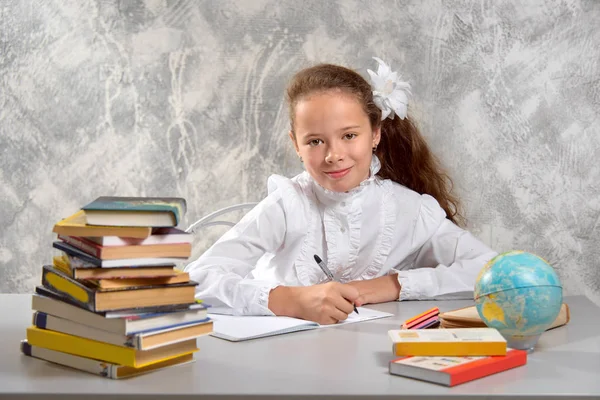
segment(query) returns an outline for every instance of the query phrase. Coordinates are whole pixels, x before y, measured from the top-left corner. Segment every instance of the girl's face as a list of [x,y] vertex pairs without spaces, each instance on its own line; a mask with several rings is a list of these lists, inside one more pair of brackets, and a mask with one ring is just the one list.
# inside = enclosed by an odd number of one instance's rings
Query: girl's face
[[372,148],[378,144],[380,139],[380,129],[373,130],[368,117],[357,100],[352,95],[336,92],[325,92],[310,96],[298,102],[295,109],[295,137],[290,131],[290,135],[298,154],[302,159],[307,171],[322,187],[335,192],[346,192],[356,187],[364,180],[368,178],[372,156]]

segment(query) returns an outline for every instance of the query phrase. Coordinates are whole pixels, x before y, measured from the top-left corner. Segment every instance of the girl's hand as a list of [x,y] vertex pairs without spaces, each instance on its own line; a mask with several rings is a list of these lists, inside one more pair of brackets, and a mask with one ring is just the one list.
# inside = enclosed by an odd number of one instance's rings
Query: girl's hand
[[352,286],[334,282],[328,282],[328,283],[305,287],[290,287],[280,286],[272,290],[269,297],[269,309],[277,315],[283,315],[313,321],[323,325],[332,324],[345,320],[354,309],[354,301],[358,298],[359,294],[358,290]]
[[345,285],[358,289],[359,295],[354,304],[358,307],[367,304],[379,303],[397,300],[399,297],[401,287],[398,281],[396,273],[369,280],[352,281]]

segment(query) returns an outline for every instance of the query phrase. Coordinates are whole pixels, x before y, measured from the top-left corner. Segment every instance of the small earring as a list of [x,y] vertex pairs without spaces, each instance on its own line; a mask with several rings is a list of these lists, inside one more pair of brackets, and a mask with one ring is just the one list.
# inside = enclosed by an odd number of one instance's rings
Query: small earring
[[373,154],[375,154],[377,149],[377,145],[375,145],[372,149]]
[[301,156],[300,155],[299,159],[302,164],[303,162],[303,160]]

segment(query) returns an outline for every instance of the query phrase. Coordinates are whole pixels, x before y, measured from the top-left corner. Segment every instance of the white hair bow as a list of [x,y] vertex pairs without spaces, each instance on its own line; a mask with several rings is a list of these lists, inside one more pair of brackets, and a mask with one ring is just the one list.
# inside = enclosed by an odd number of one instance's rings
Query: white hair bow
[[388,117],[393,119],[396,114],[402,119],[406,118],[407,114],[408,98],[411,94],[411,88],[408,82],[401,81],[397,72],[391,70],[390,66],[377,57],[372,58],[378,62],[378,68],[376,73],[369,69],[367,71],[371,78],[371,85],[373,89],[373,95],[375,104],[382,110],[382,120]]

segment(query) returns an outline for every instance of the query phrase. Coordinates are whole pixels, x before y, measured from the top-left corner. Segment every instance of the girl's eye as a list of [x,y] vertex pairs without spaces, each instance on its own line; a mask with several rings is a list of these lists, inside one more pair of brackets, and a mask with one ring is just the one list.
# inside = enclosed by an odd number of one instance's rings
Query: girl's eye
[[357,135],[354,133],[349,133],[345,135],[344,134],[344,138],[349,140],[355,138]]
[[308,142],[308,144],[309,146],[314,147],[318,145],[318,144],[322,142],[322,140],[320,139],[314,139]]

